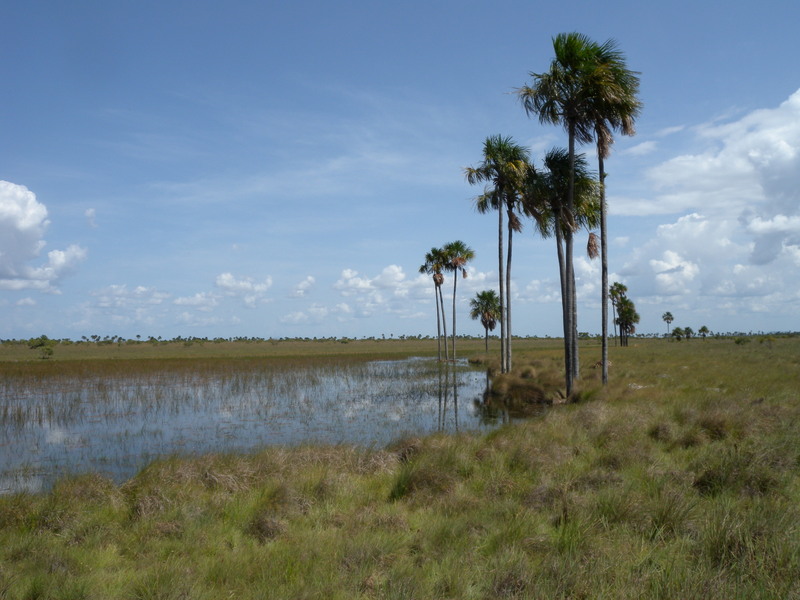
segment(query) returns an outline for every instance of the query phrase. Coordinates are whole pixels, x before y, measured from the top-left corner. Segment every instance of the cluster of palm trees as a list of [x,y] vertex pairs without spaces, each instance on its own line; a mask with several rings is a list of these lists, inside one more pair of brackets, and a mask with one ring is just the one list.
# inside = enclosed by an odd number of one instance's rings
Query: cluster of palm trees
[[[667,325],[667,337],[671,337],[678,341],[682,340],[685,336],[686,339],[691,339],[695,334],[694,330],[690,327],[681,328],[677,327],[670,331],[671,323],[675,320],[671,312],[666,312],[662,315],[662,319]],[[699,328],[698,333],[703,339],[712,332],[704,325]]]
[[[438,359],[442,360],[442,346],[444,346],[445,360],[456,360],[456,300],[458,276],[467,277],[468,273],[466,265],[475,258],[474,250],[458,239],[439,248],[433,247],[425,256],[424,262],[419,269],[420,273],[431,274],[435,288],[435,297],[437,320],[437,331]],[[444,272],[453,272],[452,317],[452,357],[447,344],[447,330],[442,289],[445,279]]]
[[627,297],[627,287],[621,283],[615,282],[610,289],[609,294],[612,305],[612,310],[615,315],[614,319],[615,329],[615,339],[616,337],[616,326],[619,326],[619,337],[621,346],[628,346],[629,335],[635,333],[635,325],[639,323],[640,317],[632,300]]
[[[501,372],[511,370],[511,274],[513,234],[522,230],[521,216],[530,217],[541,236],[556,238],[562,298],[567,395],[571,392],[579,371],[576,288],[573,262],[575,233],[581,228],[600,227],[600,254],[602,262],[602,341],[603,383],[608,381],[608,277],[604,159],[609,156],[614,131],[631,136],[641,105],[637,97],[639,85],[638,74],[627,68],[624,56],[612,39],[600,45],[578,32],[557,35],[553,40],[555,55],[547,72],[530,74],[532,82],[515,91],[527,114],[538,118],[541,123],[562,125],[567,133],[567,149],[556,148],[547,153],[541,171],[532,164],[528,150],[509,137],[498,135],[487,137],[483,149],[483,159],[478,165],[464,169],[469,184],[484,184],[484,191],[475,200],[479,212],[498,211],[498,259],[501,355]],[[576,145],[596,142],[598,161],[597,179],[589,170],[585,157],[576,152]],[[590,255],[597,255],[596,237],[590,236]]]

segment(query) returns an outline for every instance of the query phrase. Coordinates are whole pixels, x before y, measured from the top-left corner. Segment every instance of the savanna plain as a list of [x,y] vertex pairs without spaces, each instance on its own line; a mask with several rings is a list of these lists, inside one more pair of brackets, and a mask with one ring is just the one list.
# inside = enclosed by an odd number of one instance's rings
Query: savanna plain
[[[483,403],[525,417],[484,432],[457,432],[404,436],[384,446],[293,444],[233,453],[161,457],[122,483],[92,472],[63,478],[44,491],[0,495],[0,599],[428,598],[477,599],[500,598],[800,598],[800,336],[775,336],[678,340],[635,338],[627,348],[610,346],[610,382],[604,389],[600,382],[598,341],[581,340],[581,380],[569,402],[562,398],[563,360],[561,340],[515,340],[513,373],[496,376],[495,349],[483,355],[483,340],[459,340],[459,353],[493,378]],[[269,362],[286,366],[428,356],[436,353],[435,340],[229,342],[217,344],[77,344],[56,348],[53,357],[42,361],[21,347],[0,347],[0,371],[5,382],[80,374],[113,378],[124,372],[198,369]]]

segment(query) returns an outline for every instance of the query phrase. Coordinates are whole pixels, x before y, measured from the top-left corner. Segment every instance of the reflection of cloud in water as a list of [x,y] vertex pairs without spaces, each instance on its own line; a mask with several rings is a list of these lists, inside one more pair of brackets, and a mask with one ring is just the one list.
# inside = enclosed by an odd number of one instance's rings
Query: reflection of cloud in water
[[[479,397],[485,385],[485,373],[471,371],[466,364],[442,366],[430,358],[392,361],[324,361],[294,368],[279,367],[240,368],[237,363],[220,363],[219,371],[175,373],[171,369],[157,370],[133,377],[120,376],[95,382],[91,377],[39,381],[20,390],[14,397],[26,397],[28,413],[53,415],[43,421],[32,417],[22,427],[8,429],[9,442],[0,446],[0,492],[46,489],[63,473],[101,472],[119,482],[130,477],[156,457],[176,452],[188,454],[247,451],[267,445],[293,445],[299,443],[344,443],[380,447],[404,435],[422,435],[436,431],[483,430],[500,424],[483,418],[479,411],[461,404],[461,398]],[[459,408],[454,407],[454,384],[458,381]]]
[[8,476],[0,477],[0,494],[15,492],[20,493],[37,493],[42,491],[44,483],[43,477],[36,475],[28,475],[18,474]]
[[72,433],[65,429],[51,424],[42,424],[41,427],[45,444],[53,446],[78,447],[84,445],[84,440],[80,435]]

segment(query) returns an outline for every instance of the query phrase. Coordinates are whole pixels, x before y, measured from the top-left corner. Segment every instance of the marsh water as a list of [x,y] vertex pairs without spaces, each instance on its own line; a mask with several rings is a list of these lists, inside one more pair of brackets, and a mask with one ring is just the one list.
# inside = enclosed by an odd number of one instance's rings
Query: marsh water
[[390,361],[324,361],[286,365],[261,362],[233,368],[221,362],[219,368],[151,369],[141,373],[63,375],[56,377],[5,378],[0,384],[0,493],[46,490],[59,478],[69,474],[96,472],[122,483],[155,459],[170,455],[194,455],[212,452],[251,452],[268,445],[353,444],[379,448],[407,435],[492,429],[508,420],[508,415],[488,408],[482,400],[489,381],[485,372],[473,370],[464,362],[446,366],[433,359],[414,358]]

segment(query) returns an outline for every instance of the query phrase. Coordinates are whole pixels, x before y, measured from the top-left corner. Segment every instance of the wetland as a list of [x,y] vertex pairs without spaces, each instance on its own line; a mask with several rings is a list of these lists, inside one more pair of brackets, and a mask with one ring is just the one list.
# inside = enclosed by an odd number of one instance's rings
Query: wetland
[[446,365],[432,358],[416,357],[385,360],[356,360],[332,357],[301,360],[250,359],[131,361],[111,363],[80,363],[66,369],[38,369],[3,378],[0,387],[0,493],[48,490],[56,479],[73,474],[96,473],[121,483],[157,458],[176,455],[194,456],[206,453],[253,452],[266,446],[331,445],[349,444],[380,448],[402,437],[440,432],[487,431],[509,420],[507,413],[486,408],[483,399],[488,383],[487,371],[471,368],[465,360]]

